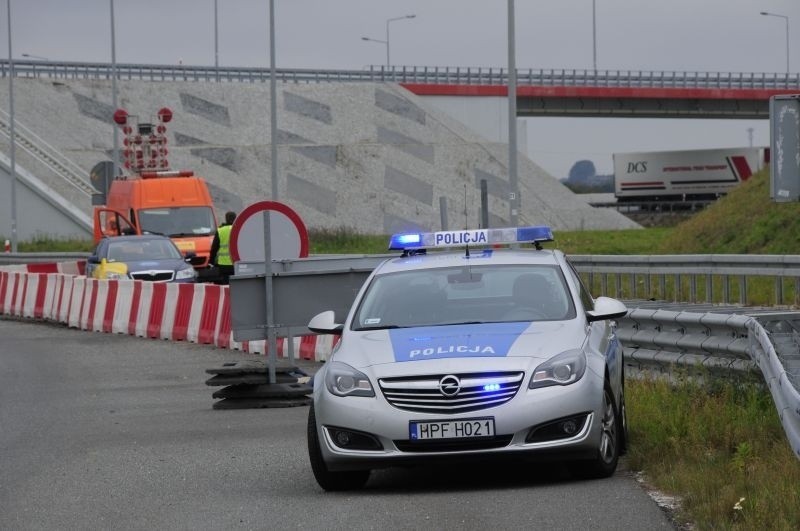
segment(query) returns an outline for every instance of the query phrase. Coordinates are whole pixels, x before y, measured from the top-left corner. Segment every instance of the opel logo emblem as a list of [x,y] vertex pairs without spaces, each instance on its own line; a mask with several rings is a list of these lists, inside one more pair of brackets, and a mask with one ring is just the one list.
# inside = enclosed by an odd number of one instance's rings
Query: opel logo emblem
[[439,384],[439,389],[443,396],[450,398],[455,397],[460,392],[461,388],[461,384],[460,380],[457,376],[453,375],[446,375],[440,379]]

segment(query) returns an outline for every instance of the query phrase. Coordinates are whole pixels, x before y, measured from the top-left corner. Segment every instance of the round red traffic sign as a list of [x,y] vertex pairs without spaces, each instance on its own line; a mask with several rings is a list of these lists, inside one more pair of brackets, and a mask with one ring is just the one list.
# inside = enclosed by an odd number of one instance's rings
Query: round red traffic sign
[[230,247],[231,255],[234,262],[247,261],[251,262],[264,261],[265,257],[264,246],[264,215],[270,215],[270,233],[269,242],[272,260],[290,259],[307,257],[309,244],[307,230],[302,220],[296,212],[288,206],[282,203],[274,201],[261,201],[247,206],[236,218],[231,229]]

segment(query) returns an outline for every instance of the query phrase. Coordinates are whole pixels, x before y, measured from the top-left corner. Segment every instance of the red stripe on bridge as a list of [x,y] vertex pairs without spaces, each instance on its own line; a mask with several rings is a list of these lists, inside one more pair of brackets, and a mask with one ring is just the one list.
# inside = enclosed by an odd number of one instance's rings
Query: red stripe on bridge
[[[586,87],[517,85],[517,97],[570,98],[590,98],[607,99],[612,98],[639,99],[700,99],[749,100],[767,100],[773,95],[796,94],[797,90],[787,89],[744,89],[690,88],[632,87]],[[416,95],[429,96],[506,97],[509,89],[504,85],[474,85],[401,83],[402,86]]]

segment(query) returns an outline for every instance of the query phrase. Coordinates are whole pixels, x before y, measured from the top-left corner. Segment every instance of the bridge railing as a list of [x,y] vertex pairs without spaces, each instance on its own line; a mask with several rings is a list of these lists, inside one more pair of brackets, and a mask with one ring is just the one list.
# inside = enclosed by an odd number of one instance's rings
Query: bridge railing
[[[631,87],[733,89],[800,89],[800,73],[768,73],[617,70],[557,69],[529,69],[517,69],[517,81],[519,85],[544,86]],[[382,82],[428,84],[481,85],[508,85],[508,70],[504,68],[447,66],[441,67],[415,66],[370,66],[360,70],[296,69],[277,68],[276,74],[278,79],[285,82],[306,83],[335,82]],[[247,67],[226,67],[121,63],[116,65],[117,77],[124,80],[165,81],[198,81],[259,83],[270,81],[269,68]],[[15,61],[13,63],[15,76],[23,78],[86,79],[112,79],[112,65],[108,63],[41,61]],[[0,76],[7,77],[10,70],[8,59],[0,61]]]

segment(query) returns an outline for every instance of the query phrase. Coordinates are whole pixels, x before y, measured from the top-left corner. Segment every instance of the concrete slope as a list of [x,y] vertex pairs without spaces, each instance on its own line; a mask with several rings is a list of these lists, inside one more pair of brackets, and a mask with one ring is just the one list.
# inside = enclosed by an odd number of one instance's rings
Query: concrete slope
[[[278,84],[279,199],[295,208],[310,228],[347,228],[368,234],[419,228],[433,231],[441,228],[440,203],[444,197],[450,228],[479,225],[480,180],[489,182],[491,226],[508,225],[507,145],[487,143],[468,128],[395,84],[286,84]],[[270,158],[269,85],[261,84],[119,81],[119,105],[143,121],[154,121],[159,107],[170,107],[176,116],[168,126],[169,158],[173,169],[191,169],[208,179],[218,212],[241,209],[254,201],[270,198]],[[110,159],[113,135],[110,81],[22,79],[15,82],[16,118],[88,171],[99,161]],[[520,224],[550,224],[555,230],[635,228],[639,226],[616,212],[592,208],[530,160],[520,155],[519,176],[521,199]],[[7,87],[0,87],[0,101],[8,107]],[[88,202],[76,205],[87,213],[92,209]]]
[[1,239],[12,238],[12,212],[8,200],[15,194],[17,204],[16,215],[18,240],[32,240],[38,238],[57,238],[62,237],[78,239],[89,239],[92,234],[92,221],[89,215],[77,207],[58,192],[40,180],[15,160],[16,184],[12,195],[11,170],[10,160],[4,153],[0,153],[0,233]]

